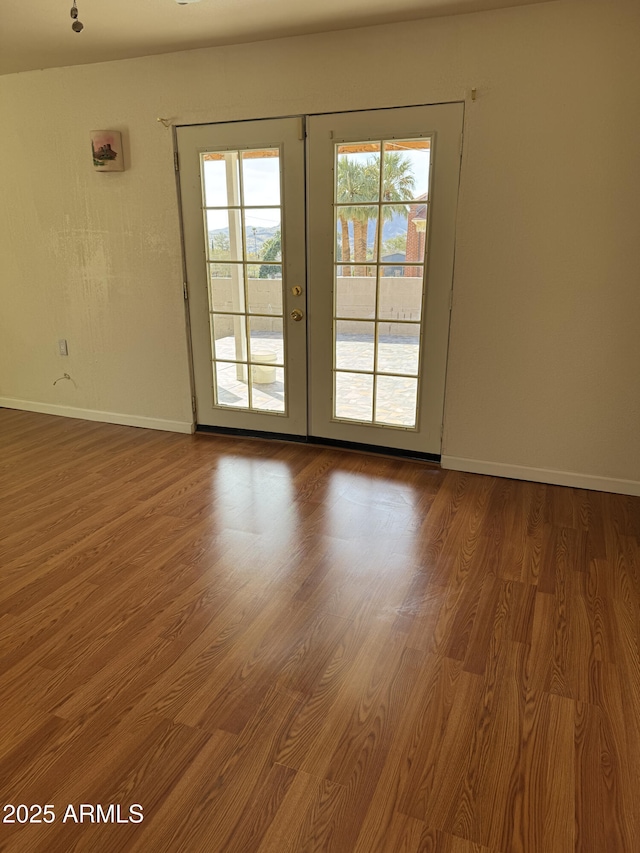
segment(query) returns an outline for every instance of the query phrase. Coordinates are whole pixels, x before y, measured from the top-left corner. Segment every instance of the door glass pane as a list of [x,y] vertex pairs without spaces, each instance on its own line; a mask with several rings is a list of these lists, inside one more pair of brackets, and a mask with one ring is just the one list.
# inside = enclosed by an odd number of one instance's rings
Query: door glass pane
[[381,375],[377,377],[376,390],[375,423],[407,427],[415,427],[416,423],[418,379],[413,378]]
[[215,359],[242,361],[247,361],[247,344],[245,318],[240,316],[216,314],[211,316],[213,335],[213,353]]
[[282,261],[280,239],[281,225],[279,208],[263,208],[258,210],[254,209],[248,209],[244,211],[245,237],[247,260],[255,262],[262,259],[276,261]]
[[[281,265],[270,265],[260,265],[256,270],[257,277],[251,277],[247,280],[248,308],[250,313],[282,315],[282,270]],[[253,268],[248,268],[249,276]]]
[[258,410],[284,413],[285,407],[284,368],[278,367],[266,364],[253,364],[251,368],[252,394],[252,407]]
[[401,263],[405,260],[407,247],[407,226],[408,206],[400,205],[383,205],[381,211],[383,221],[380,251],[380,261],[384,257],[387,263],[396,260]]
[[400,324],[386,323],[379,323],[379,330],[377,356],[377,370],[382,373],[408,374],[417,376],[420,338],[420,328],[419,324],[404,323]]
[[214,363],[214,387],[215,391],[214,404],[222,406],[247,409],[249,405],[247,378],[247,365],[221,362],[221,360]]
[[209,265],[209,299],[210,309],[215,312],[244,312],[245,297],[243,272],[244,268],[242,264],[220,264],[214,263]]
[[223,261],[227,260],[242,261],[244,253],[240,225],[240,210],[206,210],[208,259],[214,261]]
[[238,152],[213,152],[202,155],[202,174],[204,201],[206,207],[226,207],[238,204],[239,194],[239,177]]
[[270,149],[242,152],[242,162],[244,201],[245,205],[267,205],[280,206],[280,164],[279,149]]
[[376,278],[377,270],[375,266],[366,266],[360,269],[361,275],[356,275],[356,268],[352,266],[338,265],[336,269],[336,296],[335,317],[367,319],[375,317],[376,307]]
[[340,321],[335,323],[336,330],[335,355],[336,361],[336,368],[347,370],[359,370],[372,371],[374,363],[374,342],[375,324],[366,322]]
[[[335,149],[335,206],[334,351],[335,389],[333,417],[337,419],[360,420],[388,426],[416,428],[425,255],[427,239],[431,139],[427,138],[395,140],[375,140],[336,144]],[[375,388],[375,418],[373,402]]]
[[335,412],[337,418],[372,422],[373,406],[373,375],[358,373],[348,373],[337,371],[335,375]]
[[382,205],[382,212],[383,224],[380,251],[380,260],[387,264],[400,264],[410,262],[423,263],[425,255],[427,220],[427,205],[423,203],[416,203],[409,205]]
[[383,190],[383,201],[389,201],[408,200],[428,198],[430,167],[430,139],[423,139],[386,141],[384,145]]
[[407,235],[406,258],[407,263],[412,262],[416,262],[423,263],[425,259],[428,212],[428,206],[426,203],[409,205],[407,220]]
[[[378,206],[360,205],[349,207],[338,206],[336,210],[336,258],[338,262],[347,263],[362,263],[376,260],[378,237]],[[357,275],[364,275],[364,266],[357,266],[353,272]]]
[[201,155],[205,226],[209,275],[210,322],[213,365],[214,405],[227,406],[285,414],[285,346],[283,324],[283,254],[281,241],[280,170],[280,149],[262,149],[253,151],[211,152]]
[[416,270],[412,267],[380,267],[378,314],[379,319],[392,320],[404,320],[417,322],[421,320],[423,284],[422,268],[418,268],[419,275],[412,275]]
[[258,362],[264,361],[282,366],[284,362],[283,318],[252,316],[249,319],[250,339],[250,360]]
[[337,161],[336,203],[341,204],[347,204],[378,201],[380,188],[380,157],[381,145],[377,142],[365,142],[367,143],[344,144],[337,146]]

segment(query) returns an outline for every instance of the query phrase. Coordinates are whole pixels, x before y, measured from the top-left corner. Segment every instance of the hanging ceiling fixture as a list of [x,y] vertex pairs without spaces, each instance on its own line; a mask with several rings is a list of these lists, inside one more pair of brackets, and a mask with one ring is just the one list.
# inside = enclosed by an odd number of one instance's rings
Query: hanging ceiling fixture
[[[85,28],[82,22],[78,20],[78,15],[77,0],[73,0],[73,4],[70,11],[70,16],[73,22],[71,27],[74,32],[79,33]],[[175,0],[180,5],[186,5],[192,3],[200,2],[200,0]]]
[[70,16],[73,20],[72,26],[72,30],[77,33],[79,33],[83,30],[84,26],[78,19],[78,11],[76,3],[76,0],[73,0],[73,4],[70,12]]

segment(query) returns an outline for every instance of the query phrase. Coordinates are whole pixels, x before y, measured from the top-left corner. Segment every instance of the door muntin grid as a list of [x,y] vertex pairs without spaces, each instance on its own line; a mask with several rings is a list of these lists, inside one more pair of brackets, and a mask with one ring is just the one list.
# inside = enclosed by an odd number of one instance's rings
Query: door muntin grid
[[371,140],[335,143],[334,217],[333,390],[332,420],[417,431],[420,387],[419,365],[421,361],[432,162],[432,136],[419,136],[411,138]]
[[282,189],[281,150],[277,147],[265,148],[207,151],[200,154],[203,220],[206,254],[211,352],[213,406],[221,408],[254,411],[266,414],[287,415],[286,372],[286,345],[283,290]]

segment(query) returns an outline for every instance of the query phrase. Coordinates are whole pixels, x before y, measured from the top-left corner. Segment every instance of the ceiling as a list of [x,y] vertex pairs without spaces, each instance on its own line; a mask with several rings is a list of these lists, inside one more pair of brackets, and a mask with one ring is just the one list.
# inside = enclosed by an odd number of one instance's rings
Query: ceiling
[[0,0],[0,74],[43,68],[82,64],[211,46],[242,43],[285,36],[321,32],[443,15],[527,5],[541,0],[204,0],[179,6],[175,0],[77,0],[79,19],[85,26],[81,33],[72,32],[70,12],[72,0]]

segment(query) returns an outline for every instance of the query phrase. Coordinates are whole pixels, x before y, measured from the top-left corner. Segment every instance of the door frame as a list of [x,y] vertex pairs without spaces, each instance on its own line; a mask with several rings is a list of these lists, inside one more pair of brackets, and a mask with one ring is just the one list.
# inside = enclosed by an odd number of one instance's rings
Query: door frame
[[[311,117],[308,144],[308,190],[314,206],[308,206],[308,227],[314,231],[308,245],[309,313],[312,318],[310,340],[310,428],[312,437],[320,435],[335,440],[376,446],[383,437],[385,449],[440,456],[444,410],[444,392],[448,351],[461,149],[464,107],[459,103],[328,113]],[[423,284],[423,309],[420,325],[419,395],[416,427],[348,420],[334,416],[331,402],[334,392],[333,372],[327,366],[333,355],[326,346],[326,335],[317,335],[318,323],[327,330],[333,327],[333,306],[321,284],[331,282],[332,291],[335,286],[334,273],[335,232],[333,186],[335,182],[335,147],[341,143],[430,138],[432,173],[428,192],[429,222]],[[330,183],[326,177],[330,169],[333,177]]]
[[[431,107],[458,104],[462,109],[462,116],[459,155],[457,193],[454,203],[453,253],[448,325],[446,335],[446,350],[444,359],[441,425],[439,434],[440,448],[444,429],[445,404],[447,391],[447,378],[450,349],[451,315],[452,311],[455,279],[455,253],[457,236],[459,201],[462,184],[462,162],[466,124],[466,99],[460,98],[452,100],[394,106],[370,107],[295,114],[273,115],[259,117],[185,123],[172,125],[172,140],[182,264],[185,326],[185,340],[187,347],[190,393],[192,404],[192,432],[198,431],[276,439],[340,447],[368,452],[440,462],[441,452],[409,451],[387,446],[348,441],[313,435],[310,430],[311,418],[309,395],[307,405],[307,435],[292,435],[288,433],[249,430],[225,427],[211,427],[198,423],[195,390],[195,378],[192,333],[189,311],[189,299],[183,210],[181,200],[181,181],[178,150],[178,129],[184,127],[227,125],[256,121],[295,118],[301,122],[305,139],[305,196],[308,185],[308,156],[307,123],[311,117],[392,110],[416,107]],[[306,255],[306,282],[309,281],[309,251]],[[310,356],[306,363],[307,381],[310,384]],[[305,319],[308,323],[307,307],[307,293],[305,288]],[[307,242],[309,224],[307,215],[305,228]],[[305,208],[308,208],[308,198],[305,198]]]
[[[211,429],[239,430],[269,435],[273,429],[278,435],[307,436],[307,363],[306,324],[291,319],[296,308],[306,313],[305,175],[303,122],[297,117],[290,117],[183,125],[175,128],[176,150],[188,162],[178,163],[177,177],[182,226],[183,266],[186,281],[192,276],[185,290],[192,382],[192,406],[197,427],[209,424]],[[208,266],[213,260],[203,236],[202,210],[217,207],[203,198],[203,166],[201,155],[211,152],[257,151],[278,148],[280,161],[280,209],[283,213],[280,227],[283,238],[282,310],[274,312],[252,312],[247,304],[241,311],[250,326],[253,317],[282,318],[282,338],[285,349],[285,377],[286,409],[282,412],[215,405],[211,388],[211,360],[207,357],[208,369],[202,359],[205,349],[210,353],[211,338]],[[219,307],[219,318],[236,316],[226,307]],[[228,366],[234,362],[218,355],[213,362]],[[237,258],[242,268],[250,260],[242,251]],[[245,363],[245,370],[252,370],[245,353],[243,358],[234,360]],[[300,297],[293,293],[295,284],[303,286]],[[251,212],[251,206],[242,202],[242,211]],[[197,411],[198,405],[202,408],[200,419]],[[236,423],[244,417],[247,423]]]

